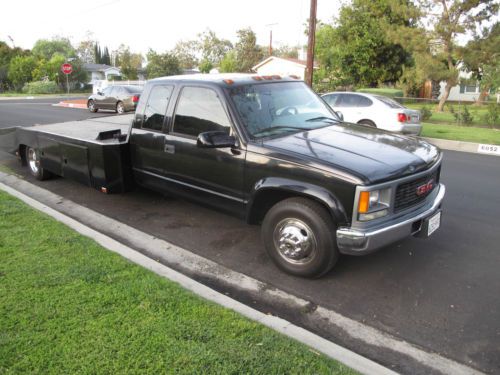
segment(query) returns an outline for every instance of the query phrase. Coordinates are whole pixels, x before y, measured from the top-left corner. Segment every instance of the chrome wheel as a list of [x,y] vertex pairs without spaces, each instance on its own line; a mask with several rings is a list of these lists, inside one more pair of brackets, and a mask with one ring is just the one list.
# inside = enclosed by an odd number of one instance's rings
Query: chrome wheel
[[31,170],[34,175],[38,175],[40,168],[40,161],[38,157],[38,155],[35,149],[29,147],[28,152],[28,163]]
[[95,109],[95,106],[94,101],[90,100],[88,103],[88,107],[89,111],[93,112],[97,111]]
[[116,110],[118,114],[123,114],[125,111],[124,106],[122,102],[119,102],[117,105]]
[[278,223],[274,230],[273,236],[274,244],[280,256],[289,263],[298,264],[303,264],[308,263],[316,256],[317,250],[317,243],[315,235],[308,225],[298,219],[286,218]]

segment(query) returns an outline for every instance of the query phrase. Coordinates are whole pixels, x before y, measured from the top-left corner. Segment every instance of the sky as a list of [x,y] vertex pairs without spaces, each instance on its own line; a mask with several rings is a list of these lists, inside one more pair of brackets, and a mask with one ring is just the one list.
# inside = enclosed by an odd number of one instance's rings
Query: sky
[[[2,18],[0,24],[0,40],[30,50],[38,39],[49,39],[55,36],[61,36],[69,38],[75,47],[89,32],[93,33],[92,39],[97,40],[102,47],[107,46],[110,51],[115,50],[122,43],[129,46],[133,52],[146,53],[150,47],[158,52],[164,52],[173,48],[178,40],[194,40],[198,34],[208,29],[214,30],[218,37],[236,41],[236,31],[250,26],[257,35],[257,44],[269,45],[269,32],[272,27],[273,39],[273,46],[305,44],[304,25],[309,15],[310,0],[213,0],[209,1],[199,0],[88,0],[82,1],[28,0],[8,0],[2,2]],[[337,15],[341,5],[341,0],[318,0],[317,19],[330,22]]]

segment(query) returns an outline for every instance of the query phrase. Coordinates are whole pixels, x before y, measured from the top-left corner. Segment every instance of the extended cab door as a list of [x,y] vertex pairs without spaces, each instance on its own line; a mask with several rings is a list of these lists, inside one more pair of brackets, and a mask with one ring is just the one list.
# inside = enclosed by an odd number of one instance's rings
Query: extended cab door
[[237,137],[230,117],[228,108],[221,92],[216,91],[216,87],[186,85],[180,87],[172,122],[169,132],[166,137],[166,147],[169,151],[164,168],[165,176],[175,182],[185,190],[189,190],[195,194],[194,198],[211,200],[205,202],[220,205],[226,205],[230,208],[244,203],[243,190],[243,178],[245,159],[245,150],[238,140],[235,147],[215,148],[201,148],[197,146],[197,138],[200,133],[210,131],[222,131]]
[[165,124],[168,123],[167,109],[168,109],[174,86],[172,85],[154,85],[144,92],[137,108],[135,117],[130,136],[130,148],[132,168],[135,180],[140,184],[156,190],[163,190],[163,179],[165,166],[171,157],[168,147],[166,148],[166,143]]

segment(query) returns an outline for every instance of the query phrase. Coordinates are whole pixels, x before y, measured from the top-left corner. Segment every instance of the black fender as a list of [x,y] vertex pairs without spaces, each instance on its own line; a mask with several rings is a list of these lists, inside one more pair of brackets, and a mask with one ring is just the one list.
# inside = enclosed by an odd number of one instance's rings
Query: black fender
[[[260,221],[270,207],[279,201],[294,196],[301,196],[315,200],[325,206],[331,215],[335,223],[340,224],[346,224],[348,221],[347,215],[343,205],[334,193],[320,186],[287,178],[269,177],[260,180],[255,184],[247,204],[247,222],[254,223]],[[267,196],[269,199],[262,198]]]

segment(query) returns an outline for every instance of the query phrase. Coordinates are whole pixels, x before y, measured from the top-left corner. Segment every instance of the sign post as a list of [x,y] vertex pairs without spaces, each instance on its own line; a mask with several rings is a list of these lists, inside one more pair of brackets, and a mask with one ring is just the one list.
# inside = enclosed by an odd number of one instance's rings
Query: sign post
[[68,63],[65,63],[61,65],[61,70],[66,76],[67,90],[68,95],[69,93],[69,76],[72,72],[72,65]]

